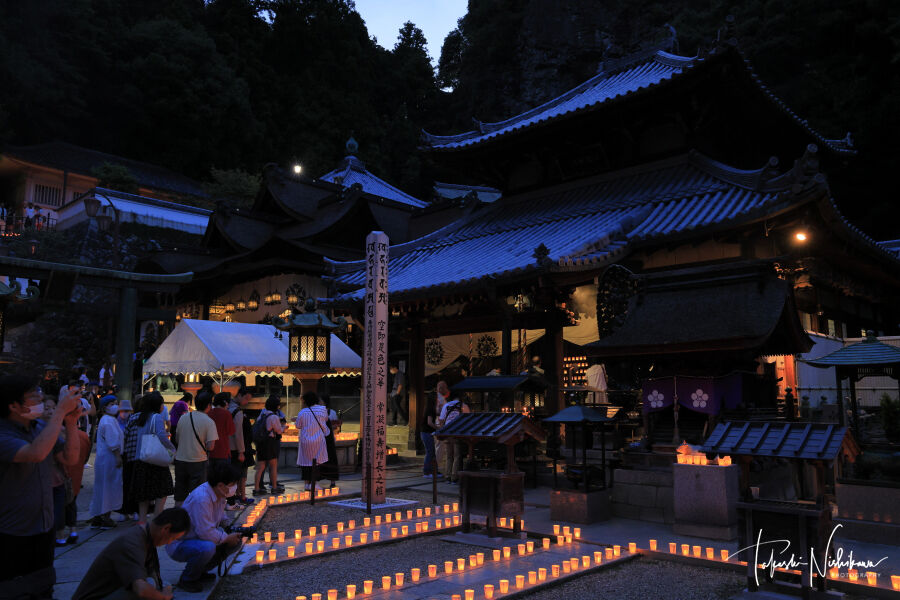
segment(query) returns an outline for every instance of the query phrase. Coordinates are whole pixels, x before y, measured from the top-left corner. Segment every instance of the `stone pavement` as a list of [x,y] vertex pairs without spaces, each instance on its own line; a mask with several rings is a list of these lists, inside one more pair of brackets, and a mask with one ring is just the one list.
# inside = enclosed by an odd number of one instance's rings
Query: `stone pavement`
[[[639,548],[648,548],[648,539],[656,539],[661,550],[667,548],[669,541],[719,549],[737,550],[737,543],[675,535],[669,525],[615,518],[605,522],[579,526],[583,544],[618,544],[627,549],[629,542],[635,542]],[[66,600],[70,598],[87,569],[99,551],[126,528],[135,525],[132,520],[108,531],[81,530],[79,544],[57,549],[57,583],[55,597],[59,600]],[[841,539],[838,532],[835,545],[844,547],[844,558],[852,550],[857,560],[884,560],[877,570],[885,574],[900,574],[900,548]],[[553,536],[553,524],[549,517],[550,488],[527,488],[525,492],[526,512],[524,516],[526,528],[529,532]],[[431,481],[422,477],[420,464],[412,463],[388,469],[388,489],[407,488],[422,492],[431,492]],[[80,521],[86,520],[92,489],[93,469],[86,469],[83,488],[78,499]],[[176,582],[184,565],[172,561],[163,549],[159,552],[163,578],[166,583]],[[279,474],[279,482],[286,486],[286,493],[300,493],[304,488],[297,469],[287,469]],[[362,482],[359,474],[349,474],[340,479],[341,496],[360,493]],[[198,594],[193,594],[177,591],[177,599],[202,600],[214,596],[211,584]],[[458,495],[459,487],[439,481],[438,494]]]

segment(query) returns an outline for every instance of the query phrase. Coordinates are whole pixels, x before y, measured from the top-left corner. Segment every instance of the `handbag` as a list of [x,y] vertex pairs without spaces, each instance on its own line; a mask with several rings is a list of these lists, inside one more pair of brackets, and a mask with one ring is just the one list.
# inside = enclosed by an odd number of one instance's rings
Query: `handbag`
[[155,421],[151,419],[151,428],[150,432],[141,436],[140,448],[138,458],[141,461],[152,465],[166,467],[172,464],[174,459],[174,453],[163,445],[155,431]]

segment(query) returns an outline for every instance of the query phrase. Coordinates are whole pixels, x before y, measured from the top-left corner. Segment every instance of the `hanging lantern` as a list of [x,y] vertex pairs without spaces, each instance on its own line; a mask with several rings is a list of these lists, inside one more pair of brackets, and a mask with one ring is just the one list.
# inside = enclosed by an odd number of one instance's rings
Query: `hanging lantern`
[[280,304],[282,301],[282,297],[281,293],[277,291],[273,291],[272,294],[271,298],[272,304]]
[[235,306],[233,302],[229,301],[225,303],[225,313],[228,314],[233,314],[235,311]]
[[260,297],[259,293],[255,290],[253,290],[249,297],[247,304],[247,309],[251,311],[256,311],[259,307],[259,303]]
[[288,305],[295,305],[299,302],[299,298],[296,292],[289,288],[286,293],[286,297]]
[[241,312],[243,312],[247,310],[247,304],[244,300],[242,296],[237,302],[235,306],[236,311]]

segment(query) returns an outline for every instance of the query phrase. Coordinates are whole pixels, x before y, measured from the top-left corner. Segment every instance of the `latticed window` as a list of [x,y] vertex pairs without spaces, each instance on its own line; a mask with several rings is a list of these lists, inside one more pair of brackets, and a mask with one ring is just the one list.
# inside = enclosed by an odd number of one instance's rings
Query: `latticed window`
[[39,184],[35,184],[33,194],[32,201],[37,204],[57,207],[61,205],[62,197],[62,189],[59,187]]

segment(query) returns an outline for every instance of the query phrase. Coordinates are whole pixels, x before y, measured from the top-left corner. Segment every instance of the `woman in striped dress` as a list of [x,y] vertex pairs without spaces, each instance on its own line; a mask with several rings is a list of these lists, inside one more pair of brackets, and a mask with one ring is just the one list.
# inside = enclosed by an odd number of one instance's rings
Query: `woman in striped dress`
[[[301,467],[302,478],[307,482],[306,489],[311,490],[314,484],[313,477],[313,460],[318,465],[323,465],[328,459],[326,437],[330,431],[328,427],[328,411],[315,392],[308,392],[303,395],[304,408],[298,413],[296,424],[299,434],[297,465]],[[316,480],[321,479],[317,475]]]

